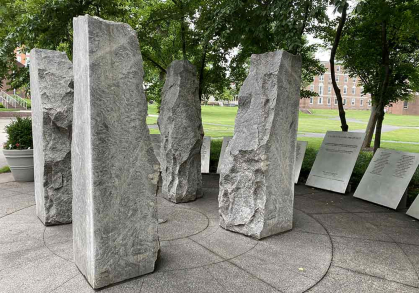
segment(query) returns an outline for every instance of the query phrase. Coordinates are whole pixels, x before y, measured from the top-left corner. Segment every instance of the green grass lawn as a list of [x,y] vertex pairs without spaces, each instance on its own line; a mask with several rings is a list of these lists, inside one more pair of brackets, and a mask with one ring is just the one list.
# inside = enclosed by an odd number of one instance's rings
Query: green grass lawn
[[[239,107],[202,106],[202,118],[204,126],[205,135],[214,138],[220,138],[226,136],[232,136],[234,131],[234,121]],[[311,114],[299,113],[299,124],[298,133],[325,133],[328,131],[340,131],[340,121],[336,110],[318,110],[314,109]],[[383,133],[382,139],[385,140],[411,142],[419,142],[419,129],[401,129]],[[386,114],[384,122],[384,125],[419,127],[419,116],[414,116]],[[360,122],[348,122],[350,130],[354,130],[365,129],[367,123],[370,115],[370,111],[362,111],[348,110],[346,113],[347,118],[357,120]],[[419,145],[382,142],[382,147],[387,148],[410,152],[419,152]],[[315,149],[319,148],[323,139],[318,138],[300,137],[299,140],[309,141],[309,146]],[[157,104],[149,105],[148,110],[150,115],[158,115],[157,110]],[[147,119],[147,124],[157,124],[157,117],[149,116]],[[159,133],[159,129],[151,129],[150,133]]]
[[18,109],[10,108],[0,108],[0,112],[5,112],[18,111]]

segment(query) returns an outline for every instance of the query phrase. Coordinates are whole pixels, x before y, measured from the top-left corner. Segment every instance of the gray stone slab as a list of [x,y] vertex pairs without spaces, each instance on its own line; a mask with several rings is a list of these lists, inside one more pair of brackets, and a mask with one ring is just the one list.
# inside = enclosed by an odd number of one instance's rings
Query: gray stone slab
[[418,289],[409,286],[379,278],[362,274],[341,268],[332,266],[324,279],[310,290],[307,292],[314,293],[351,293],[355,292],[360,293],[379,293],[386,292],[411,293],[418,292]]
[[407,216],[408,215],[417,219],[419,219],[419,195],[418,195],[409,208],[407,212]]
[[322,202],[318,200],[309,197],[301,196],[297,198],[296,198],[294,203],[295,209],[301,210],[302,211],[306,213],[314,214],[335,213],[342,213],[346,212],[346,211],[336,206],[332,203]]
[[220,154],[217,169],[217,174],[220,174],[221,170],[221,166],[224,159],[225,149],[226,151],[227,146],[231,140],[232,138],[232,136],[226,136],[228,137],[223,137],[222,145]]
[[298,116],[298,105],[300,97],[301,71],[301,57],[293,55],[285,51],[276,51],[258,55],[252,55],[249,75],[244,82],[239,92],[239,108],[235,122],[234,136],[226,148],[221,169],[219,199],[220,224],[223,228],[259,239],[292,229],[294,192],[294,164],[296,153]]
[[154,154],[155,152],[156,157],[160,163],[160,159],[161,141],[161,135],[159,134],[150,134],[151,141],[153,146]]
[[153,150],[149,133],[146,123],[147,103],[143,87],[143,67],[137,35],[133,29],[127,24],[105,21],[95,17],[81,16],[73,19],[74,35],[73,52],[75,92],[73,129],[72,156],[73,190],[73,238],[75,263],[94,289],[155,271],[154,270],[159,248],[157,228],[156,193],[159,165]]
[[211,137],[204,137],[201,150],[201,173],[209,173],[210,161],[210,153],[211,141]]
[[165,84],[162,90],[162,95],[160,112],[158,120],[158,124],[161,134],[161,154],[160,161],[161,165],[162,187],[162,193],[165,198],[175,203],[192,201],[202,196],[201,153],[201,148],[204,136],[201,115],[201,106],[198,94],[199,83],[197,77],[196,68],[188,60],[175,60],[170,65],[168,69]]
[[296,155],[295,166],[294,181],[297,185],[302,165],[306,150],[308,143],[307,141],[297,141]]
[[323,141],[316,158],[311,171],[305,185],[341,193],[345,193],[365,136],[365,133],[349,132],[328,131]]
[[[398,206],[419,164],[419,154],[402,152],[398,151],[380,148],[376,152],[360,182],[354,194],[354,197],[375,203],[389,208],[396,209]],[[419,212],[416,216],[419,217]]]
[[33,132],[35,197],[38,217],[46,225],[62,224],[71,223],[72,219],[72,186],[71,163],[71,143],[74,93],[73,74],[73,67],[65,52],[36,49],[31,49],[30,79],[31,85],[32,116]]
[[409,217],[402,213],[390,211],[385,213],[357,213],[356,215],[363,218],[365,221],[370,223],[376,226],[389,227],[401,227],[419,229],[419,222],[416,220]]
[[337,266],[349,269],[358,272],[392,281],[394,281],[408,285],[418,287],[419,283],[418,277],[414,268],[401,248],[396,243],[346,238],[332,237],[334,251],[333,258],[333,264]]

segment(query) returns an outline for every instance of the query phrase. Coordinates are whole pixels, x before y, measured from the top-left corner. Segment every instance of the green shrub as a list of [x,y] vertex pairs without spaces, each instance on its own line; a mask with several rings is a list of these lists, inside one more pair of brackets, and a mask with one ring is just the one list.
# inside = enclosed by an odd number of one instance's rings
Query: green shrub
[[356,188],[359,184],[368,167],[373,156],[372,152],[366,152],[362,151],[359,155],[352,174],[351,177],[350,182],[352,185],[352,190],[355,190]]
[[24,149],[33,148],[32,133],[32,120],[28,117],[26,118],[16,117],[16,120],[12,121],[5,129],[8,136],[8,139],[4,146],[5,149]]
[[11,172],[10,167],[8,166],[3,166],[5,167],[0,168],[0,174],[5,173]]
[[1,102],[0,104],[0,108],[5,108],[3,104]]
[[210,172],[214,172],[215,173],[217,168],[220,155],[221,151],[222,143],[222,139],[213,139],[211,140],[210,157]]

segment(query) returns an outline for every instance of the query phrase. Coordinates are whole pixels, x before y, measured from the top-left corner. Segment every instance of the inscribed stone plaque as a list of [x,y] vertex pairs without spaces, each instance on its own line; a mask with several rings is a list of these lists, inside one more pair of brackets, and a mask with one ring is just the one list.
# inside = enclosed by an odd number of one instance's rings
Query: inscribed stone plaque
[[66,53],[48,50],[32,49],[31,56],[30,77],[32,105],[32,119],[34,154],[35,195],[37,215],[45,225],[72,223],[72,186],[71,163],[71,140],[74,96],[73,89],[73,67],[66,54]]
[[224,156],[225,152],[225,150],[228,144],[232,138],[232,136],[226,136],[228,137],[223,137],[222,147],[221,150],[218,163],[217,170],[217,174],[220,174],[220,170]]
[[419,195],[418,195],[411,205],[407,212],[407,216],[408,215],[415,218],[419,220]]
[[295,172],[294,181],[296,185],[298,182],[299,177],[303,161],[307,146],[308,142],[306,141],[297,141],[296,157],[295,164]]
[[211,137],[204,137],[202,146],[201,151],[201,173],[209,173],[210,161],[210,151],[211,141]]
[[404,194],[419,164],[419,154],[411,153],[379,148],[376,152],[355,192],[354,197],[360,198],[389,208],[396,209]]
[[350,132],[328,131],[323,141],[308,178],[306,185],[336,192],[344,194],[348,184],[361,148],[365,135],[364,133]]
[[105,21],[99,18],[87,16],[81,16],[73,19],[74,35],[73,50],[74,72],[74,110],[72,152],[73,196],[73,249],[75,263],[93,288],[99,288],[128,279],[153,272],[159,249],[156,194],[159,165],[152,147],[149,131],[146,123],[147,103],[143,87],[143,65],[137,35],[133,29],[127,24]]

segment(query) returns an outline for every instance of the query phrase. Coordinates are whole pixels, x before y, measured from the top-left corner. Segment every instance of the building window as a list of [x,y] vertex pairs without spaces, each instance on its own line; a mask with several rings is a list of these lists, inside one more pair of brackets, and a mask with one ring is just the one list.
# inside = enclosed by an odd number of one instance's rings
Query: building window
[[340,72],[340,66],[337,66],[336,71],[336,72]]
[[346,105],[346,98],[344,98],[343,101],[343,105]]
[[343,93],[346,94],[347,94],[347,86],[345,85],[343,89]]
[[334,100],[334,105],[338,105],[338,101],[336,97]]
[[355,76],[353,79],[353,83],[356,83],[357,79]]
[[348,81],[348,77],[349,76],[345,75],[344,80],[345,83],[349,82]]
[[363,99],[360,99],[360,107],[363,107]]
[[327,100],[327,105],[331,105],[331,99],[330,96]]
[[319,85],[319,95],[322,96],[323,94],[323,85]]
[[320,97],[318,99],[318,104],[323,104],[323,99],[324,98]]
[[320,75],[319,79],[320,81],[324,81],[324,76],[322,75]]
[[404,101],[403,106],[404,109],[408,109],[408,101]]
[[335,76],[336,82],[339,82],[339,76]]
[[310,97],[310,104],[313,104],[313,97]]
[[330,95],[331,91],[331,86],[328,86],[328,92]]
[[352,88],[352,93],[354,96],[356,92],[356,88],[354,85]]
[[369,99],[368,101],[368,105],[370,108],[371,104],[371,99]]
[[351,105],[354,106],[355,104],[355,99],[354,97],[351,101]]
[[311,85],[310,88],[311,91],[314,91],[314,85]]
[[22,61],[22,60],[21,56],[17,56],[17,61],[21,63]]

